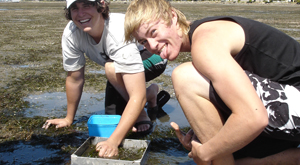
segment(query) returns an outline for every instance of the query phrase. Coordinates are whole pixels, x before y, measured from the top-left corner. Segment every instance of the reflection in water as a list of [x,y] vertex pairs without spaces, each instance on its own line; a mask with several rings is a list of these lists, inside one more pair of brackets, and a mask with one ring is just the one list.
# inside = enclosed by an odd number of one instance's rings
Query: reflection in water
[[79,146],[88,138],[88,134],[78,133],[74,133],[76,132],[66,135],[56,136],[36,135],[32,135],[31,141],[12,141],[1,143],[0,152],[0,165],[13,164],[17,165],[22,164],[22,165],[29,164],[27,165],[36,164],[46,164],[50,165],[67,164],[70,160],[70,154],[67,152],[74,152],[73,146]]
[[173,71],[179,64],[172,64],[170,65],[168,64],[163,74],[164,74],[168,76],[172,76],[171,75]]
[[[4,163],[11,164],[33,164],[43,160],[43,161],[48,160],[48,161],[54,158],[55,157],[61,157],[61,154],[59,153],[60,149],[48,149],[42,145],[32,145],[27,142],[17,142],[17,144],[14,144],[6,145],[5,148],[6,149],[2,148],[0,154],[1,159],[0,164]],[[7,150],[11,150],[11,152],[7,152]]]
[[[54,92],[52,93],[45,93],[38,95],[31,95],[23,100],[30,102],[30,108],[25,109],[25,116],[28,117],[40,116],[52,118],[55,117],[59,118],[60,117],[65,117],[67,112],[66,107],[67,102],[65,92]],[[104,105],[105,93],[92,94],[94,93],[87,93],[83,92],[80,103],[76,115],[75,120],[80,120],[76,122],[85,121],[93,114],[104,114]],[[158,125],[169,126],[170,121],[176,121],[180,126],[184,127],[189,126],[187,121],[177,100],[171,98],[162,108],[163,109],[160,113],[155,121]]]
[[[38,95],[31,95],[24,99],[26,101],[30,102],[30,108],[26,109],[25,114],[26,117],[42,116],[45,117],[65,117],[66,115],[66,107],[67,103],[66,94],[63,92],[54,92],[52,93],[45,93]],[[103,93],[97,94],[87,93],[83,93],[81,97],[81,99],[76,115],[76,117],[86,116],[90,116],[89,115],[97,112],[99,114],[104,114],[104,102],[105,94]]]

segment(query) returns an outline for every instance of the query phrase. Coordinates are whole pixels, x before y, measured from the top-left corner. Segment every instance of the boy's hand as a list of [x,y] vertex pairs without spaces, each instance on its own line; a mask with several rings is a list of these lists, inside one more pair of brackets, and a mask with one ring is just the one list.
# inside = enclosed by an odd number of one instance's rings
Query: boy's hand
[[56,128],[61,128],[70,126],[72,123],[73,122],[71,122],[65,118],[61,119],[51,119],[46,121],[42,127],[42,128],[47,129],[52,125],[50,124],[55,125],[56,125]]
[[184,147],[186,149],[189,151],[191,151],[192,147],[191,143],[192,139],[196,138],[197,140],[197,138],[192,129],[191,129],[186,133],[185,133],[179,129],[179,127],[175,122],[171,122],[170,124],[173,128],[175,131],[176,135],[181,143]]
[[212,163],[211,161],[207,162],[202,161],[199,157],[201,156],[197,154],[199,154],[198,152],[199,146],[200,148],[202,144],[197,140],[192,140],[191,145],[192,145],[192,149],[191,152],[187,155],[191,158],[193,158],[194,162],[198,165],[211,165]]
[[112,158],[118,156],[118,146],[117,146],[114,144],[113,144],[106,140],[106,141],[99,142],[96,146],[96,151],[100,152],[98,153],[99,157],[106,158]]

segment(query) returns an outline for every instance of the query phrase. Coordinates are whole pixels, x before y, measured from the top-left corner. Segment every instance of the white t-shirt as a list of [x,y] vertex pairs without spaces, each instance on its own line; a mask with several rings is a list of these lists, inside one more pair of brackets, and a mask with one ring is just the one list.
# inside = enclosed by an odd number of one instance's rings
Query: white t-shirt
[[62,38],[62,44],[63,66],[66,71],[74,71],[78,70],[84,66],[86,61],[85,59],[85,55],[92,60],[99,64],[103,66],[109,58],[114,61],[116,73],[136,73],[144,71],[143,63],[139,51],[143,48],[135,43],[124,43],[124,14],[110,13],[109,19],[105,20],[105,25],[103,33],[100,42],[97,44],[90,35],[85,32],[81,31],[71,20],[67,25],[64,30]]

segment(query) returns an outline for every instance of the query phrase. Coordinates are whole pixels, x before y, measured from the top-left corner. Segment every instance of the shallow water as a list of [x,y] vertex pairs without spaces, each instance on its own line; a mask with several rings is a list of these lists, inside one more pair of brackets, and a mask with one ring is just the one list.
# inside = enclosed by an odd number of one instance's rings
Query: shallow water
[[45,146],[41,145],[33,145],[27,142],[17,142],[14,144],[9,145],[6,147],[10,150],[3,151],[3,149],[0,154],[1,159],[1,163],[14,164],[34,164],[40,162],[45,162],[45,160],[50,159],[53,157],[57,157],[62,155],[59,154],[60,150],[61,149],[47,149]]
[[[32,137],[30,141],[14,141],[6,142],[1,144],[0,153],[0,165],[11,165],[13,164],[18,165],[24,164],[29,165],[34,164],[47,164],[51,165],[66,164],[70,164],[70,152],[74,152],[75,150],[74,146],[79,146],[89,137],[85,134],[81,134],[75,133],[74,134],[65,136],[55,137],[50,137],[42,135],[37,135]],[[69,139],[72,138],[72,140]]]
[[[42,143],[34,144],[35,140],[34,139],[28,142],[20,141],[7,144],[7,150],[0,150],[0,157],[2,157],[1,163],[8,164],[20,164],[24,163],[35,164],[43,163],[54,164],[58,163],[61,164],[70,163],[70,154],[64,153],[60,153],[62,148],[54,148]],[[162,164],[194,164],[192,160],[187,156],[188,152],[184,150],[178,140],[170,137],[163,138],[159,137],[159,138],[152,137],[152,141],[150,145],[152,148],[148,154],[148,160],[147,164],[151,164],[155,163]],[[61,92],[54,92],[52,93],[43,93],[39,95],[31,95],[24,99],[30,102],[30,108],[27,108],[24,115],[28,117],[42,116],[47,117],[63,117],[66,115],[66,111],[65,107],[66,101],[65,93]],[[104,93],[95,94],[89,93],[83,93],[82,97],[76,116],[73,126],[79,124],[83,127],[87,128],[87,121],[90,116],[94,114],[104,114]],[[154,131],[158,132],[162,130],[167,132],[171,129],[170,124],[171,121],[175,121],[181,127],[188,127],[189,125],[185,117],[177,100],[172,98],[163,106],[163,110],[167,113],[167,115],[157,119],[156,118]],[[88,132],[85,132],[76,136],[76,138],[81,139],[82,143],[88,136]],[[51,157],[52,158],[60,159],[58,162],[50,162]],[[78,143],[75,147],[79,147]],[[162,143],[164,147],[160,147]],[[55,146],[55,142],[50,142],[54,144]],[[62,145],[58,143],[57,146]],[[63,146],[69,145],[67,143]]]
[[[65,93],[61,92],[54,92],[52,93],[45,93],[38,95],[31,95],[24,100],[30,101],[30,108],[27,108],[24,115],[27,117],[44,116],[43,117],[55,118],[66,117],[66,100]],[[88,93],[83,93],[75,119],[76,120],[84,118],[88,118],[94,114],[105,114],[104,105],[104,101],[105,93],[96,94]],[[187,121],[177,100],[172,98],[163,106],[163,109],[168,115],[158,119],[156,121],[157,126],[161,125],[164,126],[169,126],[170,121],[176,121],[180,126],[184,127],[189,126]]]
[[[50,118],[58,118],[66,116],[66,96],[65,92],[58,92],[46,93],[42,92],[42,94],[30,95],[23,100],[30,102],[29,103],[29,108],[26,108],[23,116],[32,118],[38,116]],[[155,134],[152,138],[152,145],[148,155],[149,158],[147,164],[193,164],[192,159],[188,158],[187,153],[182,147],[176,138],[167,137],[163,138],[159,137],[156,139]],[[38,162],[40,158],[43,158],[43,162],[47,161],[48,157],[57,157],[57,153],[61,151],[60,149],[48,148],[44,145],[31,146],[30,143],[21,142],[16,145],[12,145],[10,149],[14,152],[0,152],[0,157],[8,157],[2,160],[9,164],[16,162],[19,163],[24,155],[24,152],[29,153],[23,162]],[[80,125],[80,127],[87,128],[87,122],[90,116],[96,114],[104,114],[105,112],[104,107],[105,93],[91,93],[83,92],[73,125]],[[174,121],[181,127],[189,127],[189,124],[183,113],[181,108],[177,100],[172,98],[163,106],[163,110],[168,114],[155,120],[155,124],[154,131],[157,132],[163,131],[167,132],[171,129],[170,122]],[[173,70],[179,64],[173,64],[168,66],[163,74],[167,76],[171,76]],[[104,74],[102,70],[94,70],[93,73],[98,74]],[[68,157],[61,159],[66,163],[70,163],[70,158]],[[88,132],[86,132],[79,138],[88,137]],[[164,143],[164,147],[159,146]],[[34,154],[35,152],[39,152],[39,154]],[[30,151],[34,149],[34,153]]]
[[[62,92],[54,92],[52,93],[43,93],[39,95],[30,95],[24,100],[30,102],[30,108],[25,109],[25,116],[27,117],[42,116],[51,118],[55,117],[59,118],[60,117],[65,117],[66,115],[66,104],[67,102],[66,93]],[[76,118],[79,118],[83,116],[89,116],[92,114],[97,112],[99,114],[104,114],[104,100],[105,94],[103,93],[97,94],[87,93],[83,92],[80,103],[76,114]]]

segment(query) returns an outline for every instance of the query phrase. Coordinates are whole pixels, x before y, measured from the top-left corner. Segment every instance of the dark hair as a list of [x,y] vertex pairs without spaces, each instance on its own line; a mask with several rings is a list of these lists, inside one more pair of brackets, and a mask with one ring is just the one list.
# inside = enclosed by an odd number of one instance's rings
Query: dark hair
[[[104,2],[103,6],[100,2],[100,0],[95,0],[95,2],[84,0],[77,0],[74,2],[82,2],[92,4],[92,5],[97,7],[98,14],[99,13],[101,13],[104,19],[108,19],[109,17],[109,2],[108,2],[105,0],[104,1]],[[65,7],[64,10],[65,14],[65,18],[68,20],[72,20],[71,14],[70,10],[75,3],[74,3],[68,8]]]

